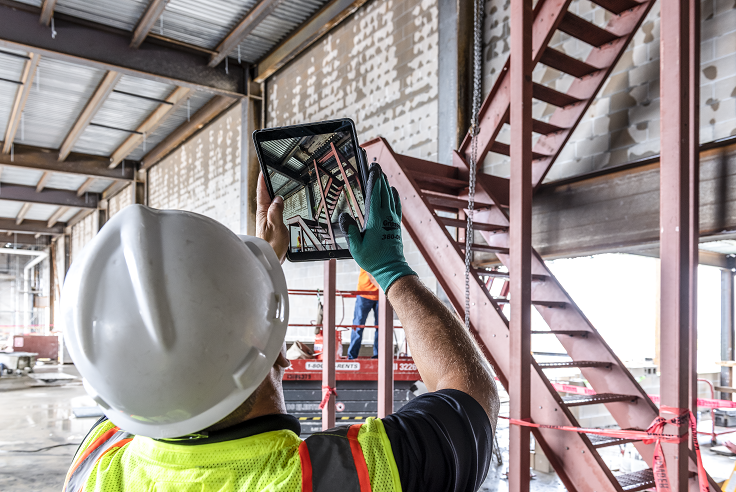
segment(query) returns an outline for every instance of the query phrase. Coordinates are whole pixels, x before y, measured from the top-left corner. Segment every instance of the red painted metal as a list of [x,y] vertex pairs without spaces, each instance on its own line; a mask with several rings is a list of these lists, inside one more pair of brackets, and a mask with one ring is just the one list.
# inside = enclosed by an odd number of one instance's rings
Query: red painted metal
[[[336,381],[378,381],[379,369],[379,359],[361,358],[351,360],[342,359],[336,362]],[[288,380],[301,380],[318,381],[322,379],[322,372],[323,368],[322,361],[305,359],[291,360],[291,367],[286,370],[283,379]],[[404,357],[398,357],[393,359],[392,369],[394,381],[417,381],[421,379],[413,359]]]
[[57,360],[59,356],[59,336],[55,335],[34,335],[27,334],[23,335],[17,335],[13,337],[13,350],[21,352],[30,352],[37,353],[39,358],[45,358]]
[[313,162],[317,179],[317,183],[320,193],[320,203],[315,214],[315,219],[319,224],[319,219],[322,208],[324,208],[326,219],[326,224],[331,244],[335,245],[335,236],[332,227],[330,210],[327,205],[327,194],[328,194],[333,182],[333,178],[330,176],[324,189],[323,188],[320,173],[320,169],[317,164],[315,159]]
[[697,284],[699,229],[699,141],[700,123],[699,119],[700,83],[700,4],[698,0],[689,0],[689,32],[688,41],[689,63],[689,95],[688,99],[689,111],[689,206],[690,213],[689,246],[689,260],[690,280],[689,284],[690,302],[690,310],[689,321],[690,329],[689,352],[690,402],[689,409],[697,416],[697,335],[698,331],[697,320]]
[[393,413],[394,379],[394,359],[393,354],[394,350],[393,335],[393,310],[383,290],[379,290],[379,318],[378,322],[379,326],[378,369],[378,417],[383,418]]
[[338,167],[344,182],[344,187],[347,191],[348,197],[355,212],[356,217],[361,228],[364,226],[364,220],[363,215],[360,209],[352,188],[348,180],[348,178],[341,161],[340,155],[336,149],[334,143],[330,143],[332,149],[332,153],[334,156]]
[[[670,0],[661,9],[660,60],[661,81],[660,128],[661,138],[660,189],[661,331],[660,337],[661,369],[661,404],[683,410],[690,407],[690,285],[691,272],[690,257],[690,201],[689,172],[690,168],[689,97],[689,0]],[[680,443],[663,444],[672,491],[683,492],[688,490],[688,444],[684,441]],[[665,429],[666,433],[681,434],[687,432],[686,424],[672,425]]]
[[[532,0],[511,0],[510,109],[511,136],[510,151],[511,164],[509,198],[510,211],[509,244],[510,305],[509,346],[511,354],[509,379],[510,417],[519,420],[530,419],[531,394],[531,256],[532,184],[531,175],[532,153],[532,25]],[[530,429],[522,426],[512,426],[510,430],[509,465],[509,491],[514,492],[528,492],[530,485]]]
[[[532,302],[573,360],[602,362],[581,367],[582,374],[598,394],[607,394],[606,398],[581,401],[569,401],[572,405],[603,403],[621,428],[646,429],[658,415],[658,409],[553,276],[539,256],[532,250],[531,283]],[[376,158],[401,196],[403,208],[403,224],[428,263],[450,301],[459,313],[464,309],[463,255],[452,232],[442,224],[423,189],[429,181],[413,179],[414,169],[431,170],[437,164],[429,163],[422,168],[420,160],[395,154],[383,139],[376,139],[364,145],[370,161]],[[552,433],[540,428],[534,431],[535,439],[569,491],[617,491],[641,489],[651,483],[651,472],[613,477],[588,437],[572,433]],[[471,331],[497,372],[500,381],[508,390],[511,362],[508,322],[485,286],[485,278],[475,269],[470,285],[471,305]],[[564,399],[555,389],[541,368],[531,360],[531,394],[534,398],[531,407],[531,419],[538,423],[579,426]],[[504,193],[493,186],[505,186],[501,180],[479,180],[479,194],[492,204],[499,203],[493,198]],[[481,231],[482,236],[489,245],[509,248],[508,233]],[[480,221],[502,222],[504,207],[494,207],[477,213]],[[651,462],[654,446],[636,442],[635,446],[646,461]],[[447,167],[436,171],[446,179],[457,179],[462,169]],[[509,255],[497,254],[498,258],[508,267],[510,263]]]
[[[323,346],[322,379],[323,393],[336,387],[336,361],[335,326],[336,259],[324,261],[324,289],[323,318]],[[335,405],[336,399],[333,393],[322,410],[322,427],[325,431],[335,426]]]

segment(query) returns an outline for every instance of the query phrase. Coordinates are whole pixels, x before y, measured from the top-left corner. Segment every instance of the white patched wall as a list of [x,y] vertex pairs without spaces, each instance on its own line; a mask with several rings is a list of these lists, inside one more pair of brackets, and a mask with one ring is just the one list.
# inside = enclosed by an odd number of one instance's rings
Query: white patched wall
[[[622,164],[659,154],[660,135],[659,102],[660,93],[659,56],[660,2],[656,2],[614,69],[595,101],[591,105],[546,178],[550,181]],[[701,0],[701,17],[700,140],[704,143],[736,135],[736,5],[733,0]],[[489,92],[509,54],[509,2],[505,0],[488,0],[485,4],[484,66],[483,89],[485,94]],[[568,10],[602,28],[613,15],[586,0],[573,0]],[[584,61],[591,50],[590,46],[558,31],[549,45],[570,56]],[[533,72],[533,80],[565,93],[573,78],[540,64]],[[485,162],[484,171],[498,176],[509,177],[509,159],[505,156],[491,153]],[[532,110],[535,118],[546,120],[555,107],[536,101]],[[499,135],[499,141],[509,143],[508,124]]]
[[[360,141],[364,142],[378,136],[386,138],[396,152],[437,162],[438,116],[438,11],[436,0],[372,1],[267,82],[267,126],[271,127],[346,117],[354,120]],[[323,263],[288,264],[284,267],[290,288],[317,289],[323,287]],[[415,245],[404,230],[404,250],[407,261],[429,288],[436,292],[437,281]],[[291,297],[291,321],[296,324],[308,324],[316,318],[316,297]],[[337,265],[337,290],[356,290],[359,269],[353,260],[338,260]],[[353,315],[354,299],[345,299],[344,304],[338,299],[336,314],[338,324],[351,324]],[[311,340],[314,335],[312,328],[290,328],[289,339]],[[364,343],[373,344],[373,331],[367,328],[363,338]],[[343,338],[344,344],[350,340],[347,331]],[[372,314],[367,321],[372,324]]]
[[158,164],[151,168],[148,175],[148,198],[150,206],[159,209],[174,209],[190,211],[204,215],[220,222],[238,234],[241,230],[240,217],[241,114],[239,104],[214,121]]

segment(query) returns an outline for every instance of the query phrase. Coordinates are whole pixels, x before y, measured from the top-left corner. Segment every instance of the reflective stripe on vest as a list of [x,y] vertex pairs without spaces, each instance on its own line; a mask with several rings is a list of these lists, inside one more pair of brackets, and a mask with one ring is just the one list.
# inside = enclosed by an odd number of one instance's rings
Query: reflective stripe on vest
[[69,471],[64,488],[64,492],[79,492],[83,490],[84,485],[97,462],[108,452],[113,449],[122,447],[133,439],[131,434],[121,430],[117,427],[113,427],[101,435],[91,444],[86,449]]
[[322,432],[314,434],[301,443],[299,449],[302,471],[302,492],[325,492],[338,490],[342,492],[371,492],[370,477],[361,446],[358,440],[358,434],[362,424],[339,427]]

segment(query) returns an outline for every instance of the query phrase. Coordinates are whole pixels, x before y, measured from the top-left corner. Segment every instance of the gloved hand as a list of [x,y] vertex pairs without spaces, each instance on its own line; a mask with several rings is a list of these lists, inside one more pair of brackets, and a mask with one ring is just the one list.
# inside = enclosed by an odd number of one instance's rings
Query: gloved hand
[[386,177],[379,165],[374,163],[370,167],[366,186],[365,219],[365,227],[362,232],[353,217],[347,213],[342,213],[339,218],[340,228],[347,238],[350,251],[359,266],[372,275],[386,293],[392,283],[404,276],[416,274],[408,265],[403,254],[400,223],[402,215],[400,197],[396,189],[390,186]]

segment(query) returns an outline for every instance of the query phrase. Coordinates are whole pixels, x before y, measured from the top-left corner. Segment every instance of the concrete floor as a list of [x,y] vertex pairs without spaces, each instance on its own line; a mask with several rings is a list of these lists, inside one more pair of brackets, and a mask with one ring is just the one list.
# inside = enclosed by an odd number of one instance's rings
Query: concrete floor
[[[74,407],[90,407],[95,404],[86,394],[79,379],[44,382],[25,376],[0,377],[0,466],[0,491],[61,491],[66,472],[77,447],[98,417],[76,418],[73,413]],[[480,490],[486,492],[505,492],[509,489],[506,476],[508,461],[508,424],[503,420],[499,420],[497,435],[504,463],[499,465],[494,461]],[[719,482],[729,477],[736,462],[736,458],[721,456],[710,452],[710,436],[701,436],[700,440],[703,451],[703,459],[706,470]],[[560,492],[565,490],[555,473],[534,472],[530,490],[538,492]],[[638,466],[636,462],[625,462],[618,447],[604,449],[603,457],[614,469]],[[51,378],[60,373],[79,376],[73,365],[47,366],[36,368],[36,374]],[[699,430],[710,431],[710,421],[700,422]],[[502,405],[501,413],[507,412],[507,405]],[[59,446],[54,448],[36,451],[49,446]]]

